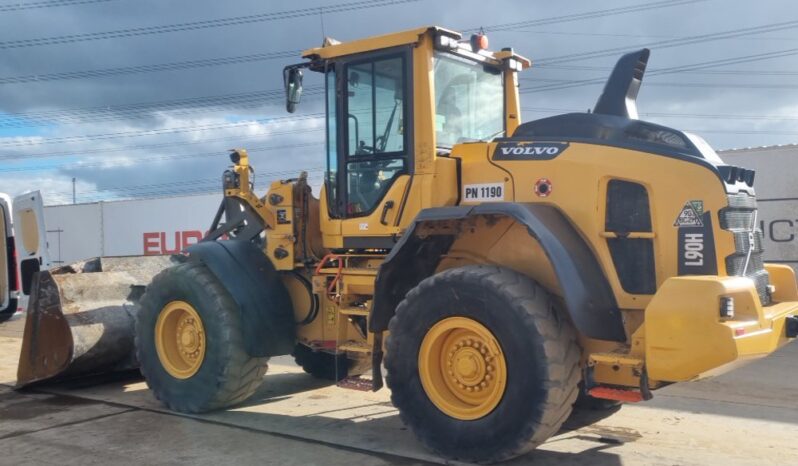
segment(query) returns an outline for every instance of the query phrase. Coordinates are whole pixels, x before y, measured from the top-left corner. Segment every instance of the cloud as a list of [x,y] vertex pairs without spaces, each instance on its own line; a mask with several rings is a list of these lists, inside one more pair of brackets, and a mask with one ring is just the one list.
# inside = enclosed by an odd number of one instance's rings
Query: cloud
[[[228,163],[226,149],[249,146],[262,188],[270,177],[287,177],[301,169],[313,169],[317,184],[326,159],[321,120],[287,120],[279,95],[237,100],[235,105],[197,108],[188,104],[132,111],[124,105],[162,102],[276,90],[282,88],[282,66],[300,60],[300,56],[222,66],[102,77],[0,85],[0,191],[14,193],[41,188],[48,203],[71,202],[72,177],[76,177],[79,202],[144,195],[162,195],[214,189]],[[486,10],[484,2],[473,0],[439,2],[426,0],[414,3],[230,27],[58,45],[1,50],[0,78],[181,62],[301,49],[319,45],[323,32],[344,41],[435,23],[457,30],[629,5],[629,1],[588,2],[498,1]],[[646,77],[639,99],[640,113],[664,114],[649,119],[678,128],[699,130],[717,148],[787,143],[798,139],[796,120],[723,118],[727,115],[797,115],[798,87],[766,87],[793,84],[792,75],[762,74],[766,70],[798,71],[797,55],[768,61],[745,63],[717,69],[740,70],[733,74],[689,73]],[[508,46],[533,59],[621,47],[631,50],[644,43],[782,21],[779,12],[791,11],[792,1],[773,0],[766,9],[755,3],[711,0],[690,5],[535,27],[523,27],[489,33],[492,49]],[[324,0],[302,2],[241,0],[236,2],[148,1],[110,2],[3,13],[0,41],[106,31],[296,9],[342,3]],[[791,48],[798,32],[790,30],[756,36],[663,49],[653,48],[649,68],[654,69]],[[607,77],[616,57],[600,57],[569,63],[573,67],[539,67],[525,73],[522,88],[539,86],[547,80],[574,80]],[[601,84],[558,91],[522,93],[522,107],[576,109],[585,110],[593,106],[601,90]],[[79,123],[81,116],[44,117],[41,125],[22,127],[2,114],[62,111],[67,109],[100,107],[109,110]],[[323,111],[322,98],[309,93],[295,117],[312,116]],[[305,88],[322,86],[318,75],[307,73]],[[540,118],[552,112],[525,112],[525,119]],[[84,137],[122,133],[118,138]],[[683,83],[701,83],[712,87],[689,87]],[[678,114],[700,114],[708,117],[686,117]]]

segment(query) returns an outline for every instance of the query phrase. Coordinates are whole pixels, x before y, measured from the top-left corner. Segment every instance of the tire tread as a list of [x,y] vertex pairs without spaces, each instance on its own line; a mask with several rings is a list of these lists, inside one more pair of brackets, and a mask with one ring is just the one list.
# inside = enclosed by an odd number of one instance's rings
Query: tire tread
[[160,303],[171,295],[170,283],[196,283],[210,298],[208,307],[217,311],[214,317],[218,318],[218,322],[203,321],[204,325],[221,325],[221,340],[214,351],[218,351],[221,361],[226,361],[225,366],[215,374],[215,392],[211,398],[202,402],[186,397],[171,399],[156,372],[156,368],[149,364],[160,364],[154,347],[148,349],[142,346],[140,335],[148,330],[137,323],[136,342],[137,357],[141,363],[141,371],[155,396],[171,410],[192,413],[206,412],[231,406],[241,402],[251,396],[260,385],[268,368],[268,357],[251,357],[246,352],[243,339],[240,319],[236,305],[228,293],[212,273],[201,263],[187,262],[166,269],[156,275],[141,300],[141,312],[160,312]]
[[[434,290],[440,290],[449,281],[457,281],[495,289],[513,303],[507,311],[512,312],[522,319],[524,328],[535,329],[543,339],[547,361],[544,384],[548,389],[547,398],[544,403],[543,416],[539,421],[528,420],[514,442],[497,449],[480,458],[452,458],[462,460],[489,463],[507,460],[524,454],[534,449],[556,434],[571,412],[578,393],[578,384],[581,379],[579,364],[581,353],[572,324],[554,308],[545,289],[522,274],[502,267],[485,265],[474,265],[447,270],[426,279],[409,292],[397,308],[395,315],[389,324],[389,333],[387,340],[386,368],[388,366],[387,385],[392,388],[392,401],[399,409],[401,419],[407,425],[411,425],[406,411],[406,400],[394,389],[397,385],[391,377],[390,358],[402,344],[405,320],[415,318],[412,314],[415,303],[421,296]],[[435,433],[425,431],[424,426],[413,426],[417,437],[430,448],[441,454],[429,440]]]

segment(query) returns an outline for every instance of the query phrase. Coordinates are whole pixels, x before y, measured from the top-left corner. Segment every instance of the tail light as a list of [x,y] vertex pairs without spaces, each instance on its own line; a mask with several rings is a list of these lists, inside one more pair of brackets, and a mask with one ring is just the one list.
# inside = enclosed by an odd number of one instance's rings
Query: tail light
[[20,288],[19,276],[17,267],[18,265],[18,259],[17,250],[15,244],[15,237],[7,237],[7,249],[9,253],[10,260],[8,265],[9,279],[9,283],[11,287],[11,291],[18,291]]

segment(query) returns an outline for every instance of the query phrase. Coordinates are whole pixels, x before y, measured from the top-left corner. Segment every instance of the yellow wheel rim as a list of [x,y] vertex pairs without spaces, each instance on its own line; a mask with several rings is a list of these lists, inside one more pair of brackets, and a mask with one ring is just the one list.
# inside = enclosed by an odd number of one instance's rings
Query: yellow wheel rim
[[425,392],[434,405],[448,416],[462,420],[473,420],[481,418],[492,412],[502,399],[506,387],[507,377],[506,362],[500,346],[490,330],[475,320],[464,317],[450,317],[438,322],[427,332],[420,347],[418,364],[420,378]]
[[201,318],[192,305],[183,301],[171,301],[161,311],[156,322],[155,337],[156,350],[162,366],[171,376],[180,379],[186,379],[195,375],[201,366],[204,358],[206,347],[206,338]]

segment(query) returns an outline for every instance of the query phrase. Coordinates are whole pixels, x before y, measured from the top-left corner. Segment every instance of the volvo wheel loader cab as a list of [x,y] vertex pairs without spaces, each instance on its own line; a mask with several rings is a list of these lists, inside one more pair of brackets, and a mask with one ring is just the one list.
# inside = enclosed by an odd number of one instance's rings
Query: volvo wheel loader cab
[[[561,115],[521,124],[517,74],[531,64],[511,49],[488,52],[484,35],[465,40],[457,32],[431,27],[344,43],[332,41],[304,53],[305,61],[283,70],[288,112],[300,110],[305,73],[319,73],[324,82],[327,174],[319,198],[314,197],[306,176],[273,182],[263,196],[256,194],[247,153],[242,148],[231,153],[232,166],[222,177],[224,197],[206,238],[152,280],[139,302],[136,332],[138,361],[153,393],[175,411],[198,412],[229,406],[247,398],[261,382],[269,357],[291,354],[307,372],[351,388],[381,388],[383,362],[394,402],[403,420],[429,448],[451,459],[481,462],[501,461],[531,450],[558,431],[577,400],[589,405],[646,400],[666,384],[713,375],[772,352],[798,335],[798,288],[792,268],[762,263],[761,232],[757,229],[753,171],[725,165],[699,136],[638,120],[635,102],[649,56],[647,49],[622,56],[591,113]],[[358,377],[371,368],[371,380]]]

